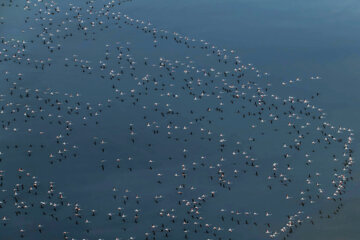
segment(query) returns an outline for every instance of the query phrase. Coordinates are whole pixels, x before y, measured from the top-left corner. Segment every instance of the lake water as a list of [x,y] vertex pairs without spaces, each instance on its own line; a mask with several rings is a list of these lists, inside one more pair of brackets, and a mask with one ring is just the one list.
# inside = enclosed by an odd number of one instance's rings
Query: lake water
[[[21,236],[20,229],[24,229],[24,239],[63,239],[63,232],[77,239],[116,239],[145,238],[144,232],[152,232],[152,224],[156,225],[157,239],[165,239],[164,228],[170,227],[169,239],[184,239],[183,229],[187,229],[189,239],[268,239],[272,234],[265,234],[265,230],[278,231],[288,221],[288,214],[305,221],[288,239],[358,239],[360,219],[359,167],[356,163],[351,167],[354,180],[346,183],[346,193],[342,197],[343,206],[339,213],[320,219],[318,210],[333,212],[337,205],[322,199],[301,207],[294,196],[307,188],[305,182],[308,174],[320,173],[319,181],[326,193],[332,190],[333,168],[340,172],[341,165],[328,161],[334,152],[339,159],[344,146],[335,142],[328,149],[320,148],[311,156],[314,161],[310,169],[302,162],[303,154],[310,152],[312,142],[304,142],[302,151],[290,153],[296,161],[289,163],[294,169],[286,176],[294,182],[274,182],[272,191],[268,190],[266,176],[273,174],[272,163],[286,161],[278,159],[282,144],[292,142],[294,137],[287,134],[287,118],[278,120],[279,135],[275,135],[272,125],[263,126],[254,118],[238,118],[223,89],[216,88],[236,84],[235,80],[222,72],[230,71],[233,55],[228,51],[234,50],[246,67],[249,62],[263,73],[271,74],[259,81],[255,71],[245,70],[245,80],[259,82],[257,86],[243,82],[247,96],[256,95],[255,86],[266,88],[271,82],[271,93],[284,97],[291,96],[308,99],[320,93],[310,102],[326,111],[326,123],[352,129],[355,135],[352,145],[354,162],[357,156],[360,115],[359,107],[360,51],[360,3],[356,1],[341,1],[221,0],[142,0],[124,1],[121,5],[102,9],[107,2],[96,1],[91,4],[66,0],[55,3],[61,10],[53,15],[47,13],[44,2],[53,13],[56,8],[48,1],[29,1],[30,10],[24,10],[25,2],[3,0],[6,6],[0,7],[2,45],[2,59],[7,52],[15,59],[17,40],[26,40],[26,57],[17,62],[1,61],[0,68],[3,75],[0,85],[2,102],[20,104],[6,106],[1,118],[2,123],[0,152],[4,154],[0,167],[5,173],[0,197],[10,202],[0,210],[0,217],[8,216],[7,225],[0,227],[0,239],[10,239],[14,236]],[[169,39],[158,38],[153,42],[152,33],[145,33],[134,26],[145,26],[148,21],[159,30],[164,28]],[[203,49],[202,38],[230,56],[226,66],[208,49]],[[14,189],[17,183],[31,187],[36,179],[41,183],[37,195]],[[228,182],[216,181],[223,171],[232,173],[234,169],[247,170],[242,176],[225,178]],[[202,90],[206,95],[214,91],[222,97],[196,101],[191,93],[200,94]],[[190,37],[188,41],[194,48],[172,41],[173,32]],[[315,127],[323,120],[302,118],[298,124],[305,124],[308,120],[314,127],[308,136],[317,138]],[[13,215],[19,205],[17,199],[12,207],[13,193],[19,192],[18,197],[29,210],[21,209],[19,216]],[[253,157],[260,170],[236,161],[238,155],[245,159]],[[198,222],[224,228],[206,233],[196,226]],[[215,201],[210,197],[201,205],[195,205],[194,200],[215,190]],[[241,224],[230,221],[231,211],[239,211]],[[217,113],[206,111],[212,105],[223,109],[222,120]],[[159,212],[176,216],[176,224],[159,216]],[[117,217],[119,206],[130,221],[122,222]],[[63,192],[69,207],[60,205],[59,192]],[[80,204],[82,219],[73,213],[75,204]],[[212,76],[204,76],[202,69],[216,68]],[[28,122],[21,122],[24,112],[35,116]],[[51,99],[50,104],[39,102],[34,95]],[[178,82],[189,76],[184,70],[191,72],[193,79],[187,79],[185,85]],[[218,141],[226,139],[226,148],[220,151]],[[18,178],[20,167],[30,174]],[[54,198],[51,194],[50,182],[55,182]],[[314,197],[318,188],[314,186],[308,193]],[[26,88],[30,89],[30,99],[18,97],[26,95]],[[243,109],[252,109],[254,104],[246,102]],[[283,239],[286,234],[274,234],[274,239]],[[308,215],[315,221],[315,226],[305,220]],[[203,83],[213,77],[215,81],[204,87]],[[39,236],[38,224],[44,225],[43,232]],[[93,12],[101,15],[91,15],[89,5],[94,5]],[[91,216],[90,209],[97,209],[96,217]],[[61,101],[61,109],[56,109],[56,100]],[[264,214],[271,208],[271,220]],[[187,178],[173,176],[186,172]],[[183,218],[190,222],[189,227],[181,222]],[[138,193],[142,197],[139,204],[135,200]],[[58,204],[56,214],[53,209],[53,202]],[[157,76],[156,84],[152,84],[152,76]],[[22,110],[17,113],[10,112],[17,107]],[[286,172],[286,163],[278,168]],[[200,213],[186,212],[200,208]],[[144,24],[127,19],[144,20]],[[44,202],[45,210],[39,207],[40,202]],[[106,16],[122,16],[115,20]],[[132,220],[139,215],[139,224]],[[108,213],[113,213],[113,218],[109,220]],[[89,30],[79,29],[79,24]],[[302,81],[288,83],[298,78]],[[27,156],[31,147],[32,157]],[[9,130],[3,128],[9,122]],[[15,94],[10,96],[10,87]],[[256,138],[253,144],[249,137]],[[210,174],[215,180],[209,181]]]

